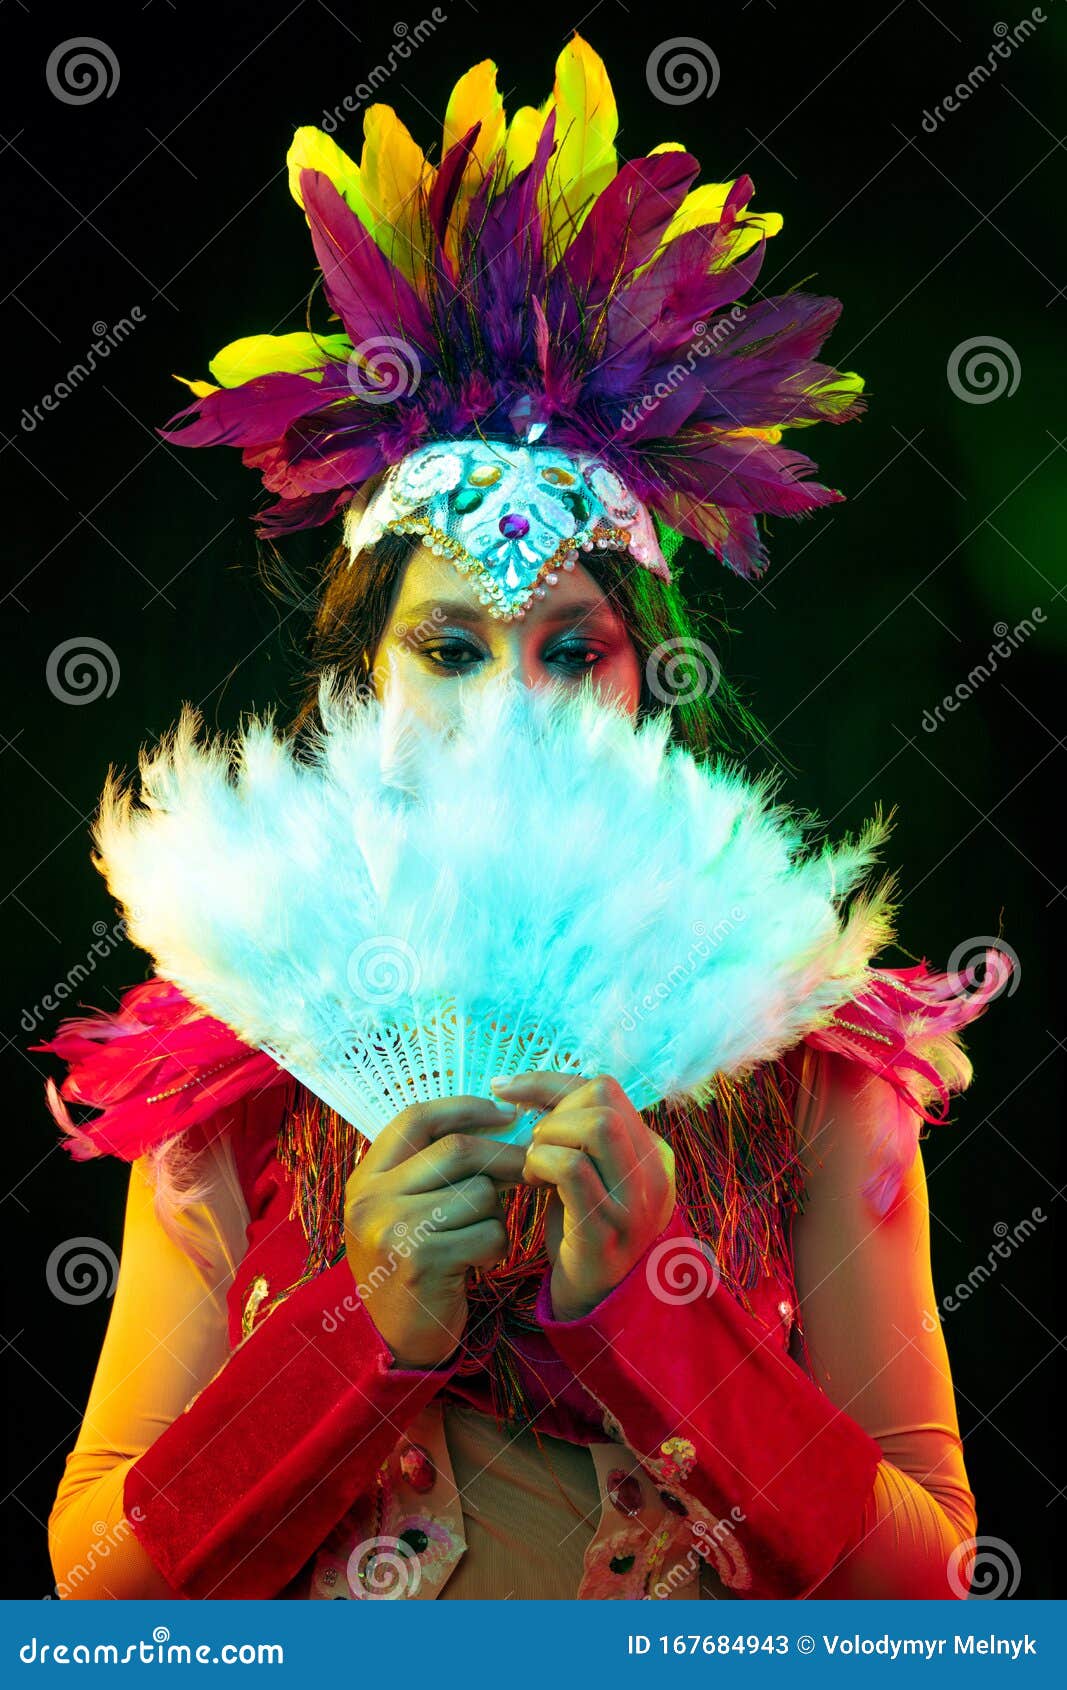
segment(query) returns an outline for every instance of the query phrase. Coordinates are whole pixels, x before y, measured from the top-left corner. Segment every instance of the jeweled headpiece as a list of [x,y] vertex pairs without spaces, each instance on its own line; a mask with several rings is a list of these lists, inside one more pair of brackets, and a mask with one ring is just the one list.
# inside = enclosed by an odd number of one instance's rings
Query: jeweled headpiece
[[362,513],[350,506],[344,532],[353,558],[387,531],[420,535],[434,553],[446,557],[475,580],[481,600],[499,617],[521,615],[533,596],[544,597],[561,570],[573,570],[582,550],[619,549],[666,579],[671,579],[649,512],[605,463],[582,454],[572,456],[556,448],[477,439],[436,443],[416,449],[390,471]]
[[[756,577],[768,564],[758,516],[804,514],[843,496],[811,479],[815,463],[781,444],[784,429],[852,419],[863,409],[862,379],[815,360],[842,307],[837,300],[796,291],[742,305],[782,218],[750,212],[751,178],[693,188],[699,163],[674,142],[620,165],[615,100],[603,64],[577,35],[559,57],[552,96],[506,119],[491,60],[463,75],[448,102],[440,164],[430,164],[389,106],[368,107],[359,166],[318,128],[298,129],[288,158],[291,189],[309,223],[324,294],[341,330],[252,336],[229,343],[208,365],[215,382],[186,381],[196,398],[159,433],[179,445],[235,444],[277,501],[258,515],[257,532],[268,537],[322,524],[345,510],[345,537],[352,557],[388,532],[415,534],[473,578],[494,615],[517,616],[586,550],[608,545],[669,580],[669,560],[681,537],[697,540],[736,573]],[[377,476],[369,501],[355,495]]]

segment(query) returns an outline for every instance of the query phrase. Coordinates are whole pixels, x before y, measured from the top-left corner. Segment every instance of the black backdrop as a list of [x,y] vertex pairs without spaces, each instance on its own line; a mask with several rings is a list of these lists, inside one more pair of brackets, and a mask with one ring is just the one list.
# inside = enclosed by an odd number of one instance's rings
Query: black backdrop
[[[1063,1301],[1052,1240],[1060,1213],[1057,954],[1047,935],[1062,906],[1059,829],[1065,455],[1062,89],[1067,55],[1067,8],[1055,0],[1024,14],[979,0],[901,0],[839,10],[770,0],[663,11],[603,0],[583,11],[450,4],[427,42],[397,64],[380,93],[430,147],[453,79],[482,56],[496,58],[510,108],[545,96],[557,51],[575,25],[607,60],[622,110],[621,152],[633,157],[664,138],[689,144],[710,180],[753,174],[757,207],[785,214],[759,283],[765,293],[802,283],[846,301],[827,354],[868,377],[871,409],[861,423],[800,438],[849,501],[807,522],[773,524],[771,575],[755,590],[711,563],[688,563],[734,629],[721,651],[794,769],[789,791],[840,831],[860,825],[877,801],[899,808],[890,857],[901,873],[900,962],[922,955],[941,968],[1000,933],[1020,962],[1016,983],[969,1035],[977,1082],[927,1144],[938,1291],[972,1281],[946,1325],[982,1534],[1006,1540],[1022,1565],[1021,1596],[1057,1595],[1049,1547],[1063,1531],[1063,1477],[1055,1431]],[[3,1184],[4,1358],[8,1371],[7,1595],[51,1593],[43,1523],[83,1407],[109,1307],[106,1295],[67,1303],[48,1290],[48,1257],[74,1237],[118,1249],[126,1172],[118,1163],[70,1164],[42,1104],[49,1061],[26,1050],[58,1020],[41,1003],[74,969],[93,967],[75,998],[105,1007],[144,972],[143,957],[109,937],[115,914],[88,857],[87,825],[109,763],[128,766],[190,699],[220,728],[250,707],[291,698],[301,619],[280,617],[256,581],[249,514],[258,486],[233,453],[179,453],[152,433],[183,401],[171,372],[200,377],[217,348],[244,333],[299,328],[314,270],[305,225],[288,192],[283,161],[293,128],[340,104],[426,15],[334,0],[61,8],[11,0],[3,10],[3,397],[5,710],[4,1022],[9,1151]],[[651,96],[645,66],[660,43],[690,35],[720,71],[714,94],[671,106]],[[110,50],[109,91],[73,104],[52,92],[47,61],[58,44],[84,34]],[[68,702],[64,650],[94,645],[107,688]],[[1036,1211],[1041,1217],[981,1285],[973,1276],[1000,1239]],[[57,398],[65,373],[109,334],[117,342],[91,375]],[[993,363],[966,377],[964,344],[986,345]],[[306,564],[327,550],[321,534],[288,546]],[[358,117],[337,138],[358,154]]]

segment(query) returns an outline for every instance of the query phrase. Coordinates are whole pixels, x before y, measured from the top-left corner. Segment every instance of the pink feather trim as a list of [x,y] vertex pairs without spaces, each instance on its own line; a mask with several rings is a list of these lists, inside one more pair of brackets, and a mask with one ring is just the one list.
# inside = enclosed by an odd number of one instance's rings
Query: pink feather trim
[[895,1091],[897,1105],[876,1147],[874,1170],[863,1191],[880,1216],[889,1210],[914,1159],[922,1125],[945,1121],[951,1094],[965,1089],[972,1077],[972,1065],[958,1038],[961,1029],[980,1017],[1009,980],[1014,964],[1004,952],[992,947],[983,953],[984,977],[978,984],[971,966],[965,975],[930,972],[925,961],[906,969],[875,969],[870,987],[838,1011],[827,1025],[807,1036],[805,1045],[848,1057],[888,1083]]
[[[61,1023],[52,1041],[28,1048],[53,1053],[69,1065],[61,1085],[46,1081],[46,1105],[66,1136],[65,1144],[76,1161],[110,1154],[130,1161],[251,1093],[289,1082],[289,1076],[264,1054],[246,1045],[223,1023],[199,1010],[169,981],[157,977],[126,990],[115,1013],[100,1010]],[[66,1104],[95,1106],[102,1113],[82,1126],[73,1121]]]

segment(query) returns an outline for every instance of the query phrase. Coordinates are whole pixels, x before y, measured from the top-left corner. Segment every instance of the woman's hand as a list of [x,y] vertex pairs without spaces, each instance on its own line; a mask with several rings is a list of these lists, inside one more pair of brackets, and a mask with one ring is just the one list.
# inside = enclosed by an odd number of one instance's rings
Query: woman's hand
[[376,1139],[346,1183],[346,1254],[362,1300],[399,1368],[432,1369],[448,1360],[461,1338],[467,1318],[466,1271],[471,1266],[487,1266],[502,1259],[507,1249],[501,1202],[502,1188],[522,1182],[524,1149],[494,1140],[488,1135],[513,1119],[491,1100],[465,1095],[412,1106],[398,1114]]
[[492,1084],[505,1101],[549,1109],[535,1124],[522,1175],[529,1184],[554,1186],[556,1195],[547,1214],[546,1240],[552,1268],[551,1295],[556,1319],[575,1320],[590,1312],[622,1279],[670,1220],[675,1204],[674,1155],[666,1141],[649,1129],[616,1080],[606,1075],[588,1078],[535,1071]]

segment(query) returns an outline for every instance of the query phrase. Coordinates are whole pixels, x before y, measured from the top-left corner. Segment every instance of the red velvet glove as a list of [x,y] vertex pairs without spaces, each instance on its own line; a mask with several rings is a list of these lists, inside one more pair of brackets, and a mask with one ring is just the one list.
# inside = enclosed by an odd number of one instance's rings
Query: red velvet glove
[[615,1288],[584,1318],[563,1322],[552,1317],[550,1274],[544,1276],[537,1305],[537,1319],[558,1354],[616,1423],[626,1444],[638,1455],[675,1512],[692,1515],[695,1547],[714,1544],[714,1560],[725,1581],[749,1598],[798,1598],[820,1581],[858,1537],[882,1451],[854,1420],[838,1409],[777,1345],[775,1338],[719,1283],[711,1251],[692,1236],[680,1204],[667,1226]]
[[366,1491],[406,1425],[451,1377],[455,1363],[428,1372],[394,1369],[391,1354],[359,1298],[349,1263],[344,1259],[292,1293],[234,1351],[223,1367],[130,1469],[124,1488],[126,1516],[148,1554],[178,1595],[193,1598],[261,1598],[275,1596],[300,1569],[355,1500]]

